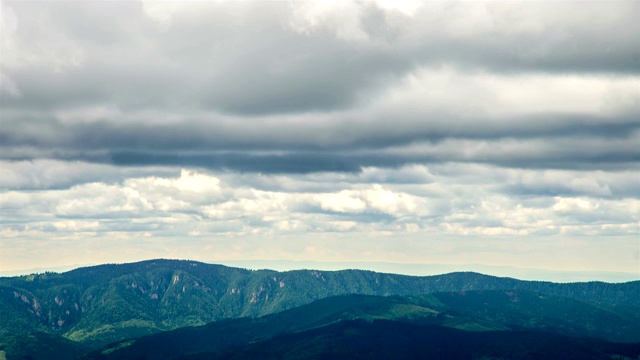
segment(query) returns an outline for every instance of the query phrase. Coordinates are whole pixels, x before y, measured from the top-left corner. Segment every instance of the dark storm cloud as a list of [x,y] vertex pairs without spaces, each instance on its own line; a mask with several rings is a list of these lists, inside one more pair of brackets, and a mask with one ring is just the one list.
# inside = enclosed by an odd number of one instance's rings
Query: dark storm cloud
[[165,165],[182,166],[191,166],[205,168],[213,170],[227,169],[245,172],[278,173],[342,172],[359,172],[362,165],[357,160],[338,154],[302,154],[298,153],[283,155],[256,155],[239,153],[211,154],[194,154],[188,155],[136,153],[132,152],[116,152],[111,155],[111,163],[116,165],[133,166]]
[[177,123],[154,123],[153,115],[145,115],[143,119],[133,120],[106,119],[97,121],[66,122],[43,114],[13,114],[5,112],[6,119],[0,129],[0,137],[4,146],[29,146],[65,150],[142,149],[157,150],[164,149],[187,150],[192,149],[229,150],[324,150],[329,149],[352,150],[370,148],[382,148],[422,141],[436,142],[451,138],[491,140],[505,138],[525,139],[574,137],[594,137],[627,139],[640,129],[640,110],[629,114],[606,116],[554,114],[514,116],[510,119],[506,119],[449,114],[424,114],[422,119],[418,114],[399,114],[394,119],[392,113],[355,115],[336,113],[332,116],[301,116],[292,120],[275,118],[268,120],[256,119],[226,118],[215,115],[201,120],[188,120]]
[[640,2],[597,2],[549,4],[541,3],[425,3],[406,13],[371,2],[348,2],[336,4],[271,2],[199,3],[187,8],[176,3],[96,2],[4,2],[1,115],[0,158],[10,160],[53,159],[125,166],[182,166],[264,173],[360,172],[365,166],[397,168],[407,165],[455,162],[491,164],[509,168],[606,169],[637,168],[639,159],[637,144],[640,125],[637,83],[640,66],[637,17]]
[[507,167],[537,169],[545,168],[552,169],[579,169],[583,170],[604,169],[610,170],[619,169],[637,169],[640,158],[640,151],[631,149],[592,150],[586,147],[564,151],[564,145],[555,143],[550,150],[551,144],[545,144],[546,149],[540,148],[537,153],[519,154],[482,153],[475,156],[467,156],[452,148],[445,153],[408,154],[400,155],[383,151],[371,154],[364,153],[352,155],[345,153],[324,152],[320,153],[295,153],[279,155],[269,155],[246,153],[228,153],[180,154],[129,152],[115,152],[110,154],[110,162],[115,165],[134,166],[166,165],[179,166],[192,166],[216,170],[226,169],[247,172],[274,173],[346,172],[360,172],[363,167],[387,167],[396,168],[409,164],[428,164],[450,162],[463,162],[491,164]]
[[[86,161],[128,166],[171,165],[272,173],[303,173],[319,171],[356,172],[365,166],[396,167],[411,163],[428,163],[454,161],[487,163],[520,168],[599,168],[627,166],[640,161],[640,153],[637,147],[640,125],[635,118],[608,118],[568,116],[559,115],[516,119],[503,123],[489,119],[459,120],[459,126],[451,127],[445,122],[422,122],[412,119],[390,123],[384,119],[372,118],[367,125],[346,127],[339,120],[313,124],[313,119],[287,123],[264,124],[251,120],[200,122],[193,121],[175,124],[158,124],[118,121],[102,121],[83,123],[66,123],[54,119],[43,121],[36,117],[22,117],[17,121],[5,121],[0,129],[0,139],[4,147],[0,158],[16,160],[42,158]],[[365,124],[364,120],[354,120],[355,124]]]

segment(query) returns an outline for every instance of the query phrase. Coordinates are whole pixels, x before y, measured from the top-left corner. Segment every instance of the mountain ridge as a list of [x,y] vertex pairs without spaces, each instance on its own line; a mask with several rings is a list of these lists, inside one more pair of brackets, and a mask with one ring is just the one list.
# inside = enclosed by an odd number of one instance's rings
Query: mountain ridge
[[[474,272],[497,277],[508,277],[521,280],[540,281],[548,281],[556,283],[564,283],[598,281],[610,283],[619,283],[640,280],[640,274],[636,272],[579,270],[559,270],[535,268],[525,268],[503,265],[486,265],[474,263],[455,264],[433,263],[400,263],[381,261],[331,261],[333,262],[294,260],[193,260],[209,264],[215,264],[252,270],[273,270],[281,272],[293,270],[308,269],[327,271],[335,271],[351,269],[368,270],[380,273],[385,273],[415,276],[427,276],[444,274],[454,272]],[[51,272],[61,273],[76,269],[101,265],[93,263],[71,265],[8,270],[0,268],[0,277],[11,277]]]
[[640,296],[640,281],[622,283],[588,282],[562,284],[545,281],[526,281],[471,272],[463,272],[419,277],[360,270],[323,271],[315,270],[296,270],[281,272],[270,270],[251,270],[185,260],[154,259],[135,263],[107,264],[80,268],[61,273],[46,273],[0,278],[0,333],[5,334],[25,334],[39,332],[63,336],[95,349],[108,343],[187,326],[196,326],[223,319],[262,316],[308,304],[316,300],[339,295],[356,294],[386,296],[415,296],[440,292],[454,292],[484,290],[527,290],[551,296],[558,296],[596,305],[621,316],[640,317],[637,300]]

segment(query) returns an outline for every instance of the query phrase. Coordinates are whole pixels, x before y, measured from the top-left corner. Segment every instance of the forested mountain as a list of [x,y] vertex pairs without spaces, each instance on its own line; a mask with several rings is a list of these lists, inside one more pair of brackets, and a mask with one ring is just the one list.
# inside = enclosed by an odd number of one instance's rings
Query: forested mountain
[[[394,295],[409,296],[453,292],[459,294],[437,295],[433,298],[448,306],[449,311],[458,311],[457,315],[472,317],[487,310],[477,300],[474,306],[454,306],[456,302],[478,295],[469,291],[505,290],[488,300],[495,318],[487,318],[488,322],[498,323],[501,316],[525,325],[532,321],[562,328],[568,334],[594,336],[609,340],[640,341],[633,329],[621,322],[619,331],[596,324],[599,319],[611,318],[614,325],[620,319],[640,319],[640,281],[617,284],[597,282],[563,284],[502,278],[473,273],[453,273],[444,275],[420,277],[378,273],[358,270],[330,271],[303,270],[283,272],[264,270],[254,271],[191,261],[151,260],[131,264],[105,265],[82,268],[63,273],[49,273],[0,278],[0,347],[10,350],[30,339],[45,339],[53,343],[56,335],[78,342],[84,347],[97,348],[112,342],[182,327],[202,325],[213,321],[243,317],[258,317],[301,306],[316,300],[338,295],[355,294],[386,296]],[[568,298],[553,319],[564,316],[586,316],[597,322],[573,332],[566,323],[555,323],[547,318],[547,314],[530,306],[528,313],[514,305],[557,297]],[[520,295],[512,298],[508,293],[515,291]],[[432,310],[442,312],[436,305]],[[67,344],[61,337],[60,343]]]
[[358,320],[347,320],[299,333],[283,334],[270,339],[223,351],[197,353],[178,356],[176,360],[228,360],[267,359],[290,360],[343,359],[355,360],[396,359],[410,360],[417,359],[460,360],[504,360],[608,360],[613,359],[626,360],[637,359],[640,353],[640,347],[636,344],[622,344],[572,338],[566,336],[530,331],[508,331],[470,332],[443,327],[384,320],[376,320],[369,322]]
[[362,358],[433,358],[434,353],[445,359],[465,359],[483,356],[500,356],[505,358],[556,359],[597,359],[616,354],[634,357],[640,354],[640,344],[620,345],[583,336],[598,334],[592,327],[603,330],[606,334],[630,332],[636,337],[640,336],[640,321],[616,316],[591,305],[556,297],[544,297],[528,291],[503,291],[493,290],[458,293],[443,293],[413,297],[380,297],[360,295],[350,295],[327,298],[297,308],[258,318],[231,319],[212,323],[200,327],[184,328],[116,343],[87,355],[84,359],[201,359],[288,358],[292,359],[347,358],[358,354]]

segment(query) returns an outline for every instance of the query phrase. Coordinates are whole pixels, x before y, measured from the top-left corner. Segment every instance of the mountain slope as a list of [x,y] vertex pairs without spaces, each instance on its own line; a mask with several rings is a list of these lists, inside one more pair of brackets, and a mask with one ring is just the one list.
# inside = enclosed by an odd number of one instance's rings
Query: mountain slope
[[71,360],[75,359],[89,351],[89,348],[77,342],[72,341],[61,336],[42,332],[22,333],[8,332],[1,329],[0,336],[2,343],[0,346],[0,360],[5,358],[9,360],[16,359],[44,359]]
[[626,316],[637,316],[640,293],[640,281],[618,284],[596,282],[586,283],[560,284],[501,278],[472,273],[455,273],[435,276],[419,277],[377,273],[369,271],[351,270],[328,272],[308,270],[281,272],[266,270],[254,271],[189,261],[165,260],[151,260],[137,263],[86,267],[59,274],[49,273],[0,279],[0,330],[27,332],[42,331],[66,337],[96,348],[110,342],[186,326],[195,326],[222,319],[261,316],[307,304],[315,300],[337,295],[352,294],[387,295],[415,295],[439,292],[501,289],[508,290],[521,289],[598,304],[609,311]]
[[[523,290],[503,291],[492,290],[488,291],[473,291],[442,293],[437,293],[430,296],[446,305],[441,310],[457,317],[466,317],[484,320],[488,322],[501,324],[511,329],[533,329],[580,337],[602,338],[610,341],[627,342],[640,342],[640,316],[634,316],[630,314],[623,315],[616,312],[617,308],[607,308],[599,305],[595,305],[572,299]],[[451,320],[450,325],[465,330],[465,323],[457,325]]]
[[229,319],[211,323],[204,326],[178,329],[136,339],[132,341],[126,340],[111,345],[94,354],[89,358],[101,358],[98,354],[106,354],[108,359],[132,358],[167,359],[187,353],[206,351],[221,351],[228,348],[262,340],[281,334],[303,331],[324,326],[347,319],[418,319],[435,323],[437,312],[429,308],[423,307],[403,298],[387,298],[359,295],[350,295],[323,299],[303,306],[258,318]]
[[[493,312],[474,312],[473,316],[458,313],[468,305],[473,308],[488,302],[487,309],[500,307],[502,291],[492,291],[456,297],[451,306],[439,299],[450,300],[450,294],[439,294],[414,297],[381,297],[354,295],[327,298],[304,306],[255,319],[245,318],[216,322],[199,327],[179,329],[136,339],[119,342],[88,355],[86,359],[170,359],[185,356],[195,358],[244,358],[236,354],[245,354],[248,358],[295,357],[297,346],[307,355],[319,353],[331,357],[338,354],[326,351],[341,347],[346,357],[348,348],[355,343],[370,347],[369,351],[396,351],[399,346],[420,353],[424,351],[439,351],[454,358],[457,353],[452,343],[443,347],[432,346],[445,343],[440,340],[422,349],[420,343],[430,339],[436,340],[441,333],[453,333],[455,339],[461,339],[465,345],[478,346],[483,342],[496,342],[497,353],[522,352],[528,341],[538,341],[538,345],[531,347],[543,352],[549,351],[559,357],[578,344],[585,350],[576,354],[590,354],[588,358],[599,358],[605,346],[614,346],[604,341],[588,341],[581,338],[590,323],[611,330],[622,326],[633,327],[640,335],[640,326],[629,320],[619,319],[609,321],[591,314],[600,312],[595,307],[577,302],[580,318],[557,319],[553,317],[564,298],[540,299],[525,291],[514,293],[521,298],[531,298],[523,302],[527,306],[537,306],[537,313],[548,314],[559,327],[548,331],[545,323],[533,322],[529,327],[519,322],[527,310],[516,307],[503,314],[503,319],[496,319]],[[428,327],[419,329],[427,338],[399,338],[386,345],[365,337],[383,334],[391,339],[385,326],[408,330],[405,325]],[[355,320],[377,325],[363,326]],[[620,349],[633,348],[633,345],[620,345]],[[491,335],[470,335],[470,333],[485,333]],[[460,356],[469,354],[463,351]]]
[[375,320],[371,322],[352,320],[348,320],[298,333],[280,335],[270,339],[223,351],[188,354],[175,358],[182,360],[201,360],[270,359],[293,360],[338,359],[437,359],[449,360],[466,359],[559,360],[634,359],[640,356],[640,346],[636,344],[618,344],[586,339],[577,339],[555,334],[521,331],[470,332],[439,326],[428,326],[385,320]]

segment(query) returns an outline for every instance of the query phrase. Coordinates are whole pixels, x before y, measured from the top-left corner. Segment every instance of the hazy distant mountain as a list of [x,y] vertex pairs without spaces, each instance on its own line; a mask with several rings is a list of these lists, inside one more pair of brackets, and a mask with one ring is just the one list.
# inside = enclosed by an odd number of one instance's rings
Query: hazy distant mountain
[[[592,271],[566,271],[542,269],[521,268],[510,266],[493,266],[478,264],[442,264],[432,263],[426,264],[360,261],[356,262],[332,262],[310,261],[280,260],[229,260],[218,262],[227,266],[254,269],[271,269],[281,271],[287,271],[299,269],[311,269],[329,271],[336,271],[348,269],[359,269],[385,273],[393,273],[417,276],[423,276],[436,275],[454,272],[474,272],[501,277],[511,277],[523,280],[529,280],[559,282],[579,282],[600,281],[616,283],[640,280],[640,274],[636,273],[622,272]],[[19,275],[31,273],[23,271],[10,275]],[[70,270],[70,268],[60,270]]]
[[[476,317],[484,311],[493,314],[494,318],[479,317],[494,324],[506,316],[527,329],[530,321],[546,325],[567,334],[594,336],[617,341],[640,341],[636,329],[622,320],[639,320],[640,281],[616,284],[598,282],[563,284],[493,277],[474,273],[453,273],[444,275],[420,277],[378,273],[358,270],[328,271],[304,270],[281,272],[266,270],[254,271],[191,261],[152,260],[137,263],[81,268],[60,274],[50,273],[0,279],[0,345],[10,354],[17,339],[28,339],[30,334],[45,333],[64,337],[90,347],[97,348],[107,343],[187,326],[201,325],[223,319],[261,316],[297,307],[331,296],[350,294],[415,296],[426,294],[480,290],[519,290],[517,298],[510,298],[505,292],[494,294],[486,310],[477,300],[474,306],[454,306],[457,297],[447,298],[437,295],[438,301],[457,311],[456,318]],[[569,298],[556,308],[564,310],[550,318],[538,306],[541,301],[558,297]],[[566,315],[579,325],[574,330],[565,322],[556,320]],[[525,313],[518,306],[530,301],[536,304],[528,307],[531,311]],[[619,331],[605,324],[617,324]]]

